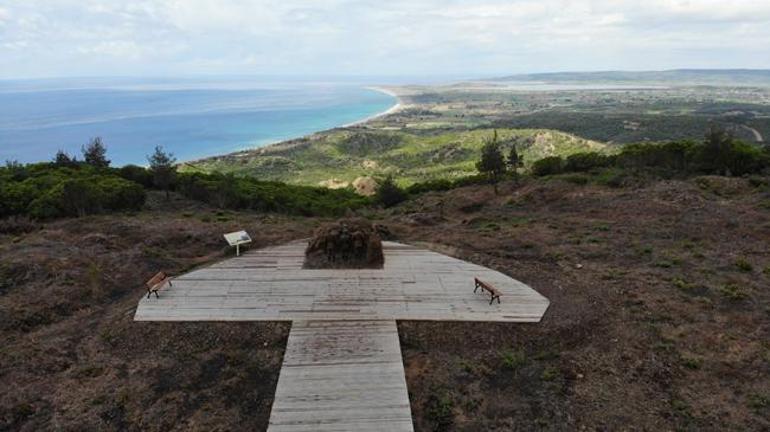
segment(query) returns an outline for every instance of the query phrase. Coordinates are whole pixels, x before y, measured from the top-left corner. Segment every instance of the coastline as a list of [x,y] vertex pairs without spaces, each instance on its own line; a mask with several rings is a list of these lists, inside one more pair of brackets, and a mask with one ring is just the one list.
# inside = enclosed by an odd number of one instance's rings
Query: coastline
[[397,103],[385,111],[370,116],[360,120],[339,126],[337,127],[349,127],[358,126],[370,121],[396,112],[404,108],[404,105],[398,94],[392,91],[382,87],[374,86],[366,86],[365,89],[376,91],[386,94],[395,98]]
[[289,142],[307,137],[333,129],[360,126],[375,119],[383,117],[403,109],[405,106],[397,93],[391,90],[377,86],[365,86],[364,89],[375,91],[386,94],[396,99],[395,104],[386,110],[369,116],[359,120],[333,127],[312,132],[311,133],[277,140],[264,144],[256,146],[251,146],[230,152],[202,157],[179,162],[180,165],[187,165],[194,168],[196,163],[210,159],[215,159],[230,156],[243,156],[248,153],[262,150],[270,147],[282,145]]

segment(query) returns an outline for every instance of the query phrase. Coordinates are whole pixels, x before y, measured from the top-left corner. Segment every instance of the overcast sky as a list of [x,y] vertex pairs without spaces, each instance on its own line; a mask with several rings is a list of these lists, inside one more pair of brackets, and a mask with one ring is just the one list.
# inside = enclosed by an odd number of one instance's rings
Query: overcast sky
[[61,0],[0,0],[0,78],[137,75],[162,76],[210,74],[372,75],[422,75],[487,76],[525,72],[622,69],[641,70],[676,68],[770,68],[770,0],[524,0],[520,1],[400,0],[353,1],[339,0],[135,0],[131,1]]

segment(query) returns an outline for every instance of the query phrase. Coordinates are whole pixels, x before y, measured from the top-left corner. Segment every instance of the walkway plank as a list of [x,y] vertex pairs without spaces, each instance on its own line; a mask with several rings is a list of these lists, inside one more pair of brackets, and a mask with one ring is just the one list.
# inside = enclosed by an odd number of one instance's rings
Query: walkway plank
[[[159,298],[142,299],[136,312],[135,320],[193,321],[198,320],[238,321],[255,320],[387,320],[430,320],[538,322],[548,307],[548,300],[524,284],[496,271],[433,252],[391,242],[384,242],[385,266],[380,270],[302,270],[305,242],[294,242],[286,245],[254,251],[175,278],[173,287],[161,292]],[[490,305],[486,295],[473,293],[473,277],[490,282],[503,292],[502,303]]]
[[397,330],[395,321],[349,321],[294,321],[291,329],[270,417],[268,432],[331,431],[413,431],[410,408]]
[[[437,253],[393,242],[384,242],[385,266],[380,270],[302,270],[306,241],[299,241],[280,246],[257,250],[175,278],[172,286],[160,291],[160,298],[141,298],[135,314],[136,321],[247,321],[252,320],[293,321],[274,399],[268,431],[273,432],[385,431],[414,431],[395,320],[430,320],[539,322],[549,305],[548,300],[526,285],[499,272]],[[488,296],[474,293],[474,276],[491,283],[503,293],[502,302],[490,305]]]

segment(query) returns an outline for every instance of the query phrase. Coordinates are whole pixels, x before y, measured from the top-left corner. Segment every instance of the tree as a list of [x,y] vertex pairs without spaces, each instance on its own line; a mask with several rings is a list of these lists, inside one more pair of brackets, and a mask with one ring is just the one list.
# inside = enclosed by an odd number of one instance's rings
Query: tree
[[166,195],[166,199],[169,199],[169,190],[176,177],[176,159],[173,154],[164,152],[162,146],[155,146],[155,152],[147,158],[150,164],[150,170],[153,176],[153,184],[158,188],[165,191]]
[[506,165],[502,152],[501,152],[496,129],[492,138],[485,141],[481,151],[481,159],[476,163],[476,167],[479,172],[486,175],[490,181],[494,186],[495,193],[498,194],[497,183],[501,176],[505,173]]
[[406,200],[407,198],[406,194],[395,182],[392,176],[388,176],[378,185],[375,197],[376,201],[383,205],[385,208],[391,207]]
[[514,177],[516,180],[518,177],[518,169],[524,166],[523,157],[518,154],[517,148],[515,143],[512,143],[509,153],[507,161],[508,166]]
[[107,150],[100,137],[97,137],[92,139],[87,145],[82,147],[82,151],[85,163],[97,168],[107,168],[110,164],[110,160],[106,159],[106,152]]
[[704,169],[714,172],[718,174],[730,175],[728,162],[732,152],[733,136],[723,128],[713,125],[705,135],[703,151],[702,150],[701,159]]
[[71,156],[63,150],[58,150],[54,158],[53,162],[56,166],[63,167],[72,167],[77,165],[77,161],[75,157]]

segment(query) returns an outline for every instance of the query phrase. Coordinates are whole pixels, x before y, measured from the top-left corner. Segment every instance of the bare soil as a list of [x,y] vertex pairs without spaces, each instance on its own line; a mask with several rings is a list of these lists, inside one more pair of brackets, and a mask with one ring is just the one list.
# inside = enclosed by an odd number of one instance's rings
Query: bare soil
[[[626,189],[574,184],[560,179],[501,184],[499,196],[488,185],[427,194],[389,210],[365,212],[370,219],[387,225],[396,240],[419,245],[502,271],[532,286],[552,302],[541,324],[400,322],[399,327],[414,420],[417,431],[616,430],[770,430],[770,190],[747,180],[709,177],[682,181],[661,181]],[[220,235],[245,228],[259,247],[307,237],[325,220],[215,210],[179,199],[168,205],[154,196],[148,210],[137,214],[92,217],[47,223],[29,232],[0,235],[0,430],[42,431],[49,430],[265,430],[288,331],[289,323],[136,323],[132,318],[145,281],[159,269],[175,274],[233,255]]]
[[402,240],[493,268],[523,281],[550,299],[551,306],[540,324],[520,324],[401,322],[399,328],[416,430],[424,431],[635,430],[770,430],[770,191],[752,187],[748,180],[707,177],[684,181],[663,181],[632,189],[583,186],[557,180],[502,185],[497,197],[489,185],[426,195],[393,210],[388,219],[390,228]]
[[255,248],[309,236],[313,226],[304,220],[254,214],[218,212],[183,201],[175,201],[169,210],[151,210],[134,215],[90,217],[47,223],[40,230],[17,236],[0,236],[0,388],[0,430],[37,431],[53,430],[84,431],[262,430],[266,428],[290,323],[158,323],[132,321],[138,299],[147,292],[142,284],[160,269],[173,274],[232,255],[221,235],[226,232],[245,228],[253,235]]

